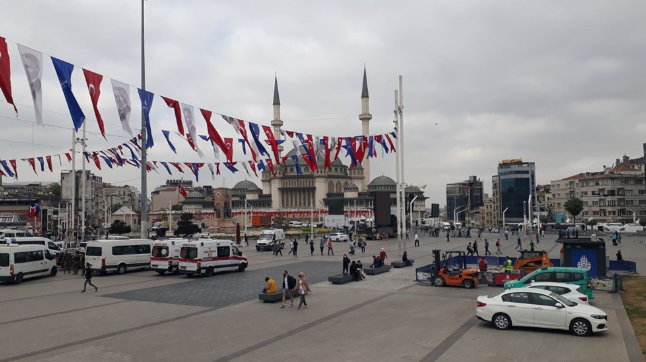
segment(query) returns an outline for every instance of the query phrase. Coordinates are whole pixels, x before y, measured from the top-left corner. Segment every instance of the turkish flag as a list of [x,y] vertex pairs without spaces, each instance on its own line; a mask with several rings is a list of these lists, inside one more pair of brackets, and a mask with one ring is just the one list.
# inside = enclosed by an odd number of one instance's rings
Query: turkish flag
[[14,159],[9,161],[13,168],[14,168],[15,178],[16,179],[18,179],[18,174],[16,160]]
[[180,104],[178,101],[162,96],[161,97],[165,102],[169,108],[173,108],[179,133],[184,136],[184,131],[183,124],[181,116],[181,109]]
[[[212,112],[204,109],[200,109],[201,112],[206,122],[209,137],[215,144],[219,146],[222,151],[227,154],[226,144],[217,131],[211,122],[211,118]],[[232,160],[226,159],[230,162]]]
[[323,138],[325,151],[325,158],[324,169],[328,169],[331,165],[330,154],[329,140],[328,136],[324,136]]
[[272,130],[269,126],[262,126],[264,132],[267,137],[268,142],[271,147],[277,163],[279,163],[280,162],[279,157],[278,146]]
[[276,176],[274,169],[273,163],[271,159],[266,159],[267,164],[271,172],[274,177]]
[[103,137],[107,140],[105,136],[105,132],[104,123],[101,115],[98,109],[98,103],[100,95],[100,87],[103,77],[102,75],[93,72],[86,69],[83,69],[84,74],[88,88],[92,104],[99,128]]
[[233,155],[233,138],[224,138],[225,147],[224,152],[226,156],[228,164],[229,163],[234,162],[232,161]]
[[256,177],[258,177],[258,175],[256,169],[255,163],[253,161],[249,160],[248,162]]
[[4,95],[7,102],[13,105],[16,113],[18,113],[17,109],[14,103],[12,95],[11,81],[10,74],[11,76],[10,67],[10,59],[8,51],[7,44],[5,38],[0,37],[0,89]]
[[49,156],[46,156],[46,159],[50,172],[53,172],[52,164],[52,160],[51,156],[47,155]]
[[339,137],[337,141],[338,143],[336,149],[335,155],[333,159],[332,158],[332,163],[335,162],[338,158],[338,156],[342,148],[343,137]]
[[174,162],[170,162],[171,166],[172,165],[176,168],[182,173],[184,173],[183,169],[182,168],[179,164]]
[[185,189],[183,188],[181,184],[180,184],[178,188],[178,190],[179,194],[183,196],[183,197],[187,197],[187,193]]
[[100,161],[98,156],[98,152],[93,152],[92,155],[94,161],[96,166],[99,170],[101,170],[101,166]]
[[28,162],[32,167],[33,171],[37,174],[36,168],[35,165],[35,159],[33,158],[28,158]]

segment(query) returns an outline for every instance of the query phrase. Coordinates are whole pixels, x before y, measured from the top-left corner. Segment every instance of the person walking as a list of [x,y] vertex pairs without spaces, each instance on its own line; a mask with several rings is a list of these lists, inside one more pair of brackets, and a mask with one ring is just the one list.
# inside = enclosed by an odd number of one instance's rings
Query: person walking
[[474,240],[473,247],[474,254],[477,256],[479,256],[477,240]]
[[522,248],[521,237],[519,236],[517,240],[517,246],[514,248],[517,250],[522,250]]
[[618,261],[623,261],[623,258],[621,250],[618,250],[616,254],[617,260]]
[[65,251],[65,253],[63,257],[63,268],[64,274],[66,274],[71,273],[72,257],[71,253],[70,253],[67,251]]
[[323,255],[325,244],[325,239],[323,238],[322,237],[319,244],[321,256]]
[[313,239],[309,241],[310,248],[311,254],[312,257],[313,255],[313,253],[315,249],[314,244],[314,243]]
[[506,240],[508,240],[509,233],[508,230],[506,230],[504,231],[505,239]]
[[366,249],[366,245],[367,245],[365,240],[362,237],[360,240],[360,247],[362,251],[362,254],[365,254]]
[[485,255],[491,255],[491,253],[489,249],[489,247],[490,243],[489,243],[488,239],[485,239]]
[[249,246],[248,237],[246,233],[245,232],[244,238],[245,246]]
[[469,242],[467,246],[467,256],[469,256],[473,255],[473,250],[471,242]]
[[290,307],[293,307],[293,291],[296,287],[296,279],[289,275],[288,270],[284,270],[283,275],[283,279],[282,286],[283,290],[282,299],[282,304],[280,308],[285,308],[285,300],[288,295],[292,303]]
[[294,239],[293,242],[293,257],[297,257],[298,243],[296,239]]
[[294,249],[294,241],[290,241],[290,250],[288,254],[289,255],[293,253]]
[[488,268],[487,265],[487,261],[485,260],[485,256],[482,256],[478,264],[480,273],[481,272],[486,272]]
[[420,246],[419,238],[417,233],[416,232],[414,236],[415,242],[414,246],[416,247]]
[[350,240],[349,245],[349,253],[352,255],[356,254],[355,253],[355,242],[354,240]]
[[348,274],[348,269],[351,262],[351,261],[347,255],[345,253],[342,260],[343,266],[343,272],[341,272],[345,275]]
[[530,251],[534,251],[535,246],[534,242],[530,240],[529,247],[530,247]]
[[80,264],[80,254],[77,250],[76,252],[72,259],[72,265],[73,273],[74,275],[78,275],[78,272],[80,268],[79,262]]
[[450,242],[450,233],[447,229],[446,236],[447,242]]
[[381,266],[385,265],[385,260],[387,259],[387,255],[384,248],[381,248],[381,250],[379,256]]
[[334,256],[333,247],[333,245],[331,239],[328,239],[328,257],[330,254]]
[[497,255],[501,255],[502,254],[501,249],[501,244],[500,239],[499,237],[496,243],[496,247],[497,249],[496,253]]
[[84,276],[85,276],[84,287],[82,291],[80,292],[82,293],[86,292],[87,283],[88,284],[95,288],[95,292],[98,292],[98,287],[92,284],[92,275],[91,264],[87,263],[85,267],[85,271]]
[[300,300],[299,304],[297,308],[300,310],[302,306],[307,307],[307,303],[305,297],[306,293],[311,293],[311,290],[303,272],[299,272],[299,278],[297,282],[297,287],[299,291],[300,295]]
[[282,257],[282,246],[280,242],[281,241],[275,241],[274,245],[275,253],[276,257],[279,253]]

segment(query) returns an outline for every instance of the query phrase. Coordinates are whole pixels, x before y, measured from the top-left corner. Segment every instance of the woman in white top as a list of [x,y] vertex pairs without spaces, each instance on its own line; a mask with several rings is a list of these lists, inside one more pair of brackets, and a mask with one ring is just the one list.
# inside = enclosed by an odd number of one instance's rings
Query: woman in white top
[[305,295],[309,292],[311,293],[311,290],[303,272],[300,272],[296,287],[299,289],[300,295],[300,302],[298,306],[299,311],[303,305],[307,308],[307,304],[305,299]]

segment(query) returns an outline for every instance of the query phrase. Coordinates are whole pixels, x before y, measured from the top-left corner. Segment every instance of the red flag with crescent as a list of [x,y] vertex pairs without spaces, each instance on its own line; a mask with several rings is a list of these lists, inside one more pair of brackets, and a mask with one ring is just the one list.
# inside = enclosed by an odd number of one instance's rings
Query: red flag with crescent
[[94,162],[96,166],[99,170],[101,170],[101,166],[100,161],[98,156],[98,152],[93,152],[92,155]]
[[267,141],[271,147],[276,160],[276,162],[280,162],[279,157],[278,146],[272,130],[270,126],[262,126],[264,132],[267,137]]
[[105,136],[105,131],[104,122],[98,108],[98,103],[100,95],[100,87],[103,77],[102,75],[93,72],[83,68],[83,71],[86,81],[94,111],[100,131],[103,137],[107,140]]
[[[226,144],[217,131],[213,125],[211,121],[212,112],[204,109],[200,109],[201,112],[206,122],[207,126],[208,134],[210,138],[215,144],[219,146],[222,151],[227,154]],[[226,159],[230,162],[232,160]]]
[[18,174],[16,160],[14,159],[9,161],[13,168],[14,168],[15,178],[16,179],[18,179]]
[[179,164],[174,162],[170,162],[171,166],[172,165],[182,173],[184,173],[183,169],[182,168]]
[[0,37],[0,89],[4,95],[7,102],[13,105],[16,113],[18,112],[13,100],[10,74],[11,76],[10,65],[10,59],[8,51],[7,44],[5,38]]
[[52,164],[52,160],[51,156],[47,155],[49,156],[46,156],[46,160],[48,167],[51,173],[52,172],[53,172]]
[[35,159],[33,158],[28,158],[28,162],[32,167],[33,171],[37,174],[35,163]]
[[169,108],[173,108],[176,121],[177,125],[178,131],[181,135],[184,135],[184,131],[183,124],[181,116],[181,109],[180,104],[178,101],[162,96],[161,97],[165,102]]
[[232,163],[233,153],[233,138],[224,138],[225,148],[224,150],[227,160],[228,163]]
[[274,169],[273,163],[271,159],[266,159],[267,165],[269,168],[271,172],[274,177],[276,176]]

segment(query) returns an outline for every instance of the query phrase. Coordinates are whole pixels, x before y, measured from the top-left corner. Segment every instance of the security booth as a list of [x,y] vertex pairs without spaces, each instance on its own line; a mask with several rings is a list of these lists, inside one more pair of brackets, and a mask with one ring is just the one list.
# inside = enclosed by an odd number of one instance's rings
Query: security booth
[[606,277],[606,251],[605,242],[593,240],[589,238],[579,238],[577,239],[559,239],[558,242],[562,242],[563,246],[563,266],[568,267],[574,267],[587,269],[590,277]]

